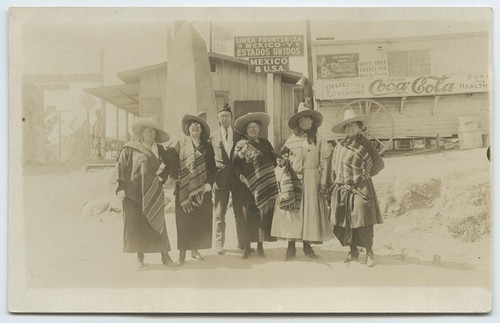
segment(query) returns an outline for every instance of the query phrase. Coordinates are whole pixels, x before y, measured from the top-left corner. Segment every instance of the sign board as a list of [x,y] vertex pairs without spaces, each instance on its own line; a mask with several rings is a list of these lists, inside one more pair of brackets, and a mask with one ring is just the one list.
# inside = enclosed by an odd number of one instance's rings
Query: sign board
[[387,60],[383,59],[385,60],[380,60],[360,61],[358,62],[359,78],[366,78],[381,77],[388,76],[388,65]]
[[249,58],[249,67],[251,72],[258,73],[277,73],[287,71],[289,70],[289,57],[270,57],[268,58]]
[[329,79],[350,78],[354,78],[359,76],[358,69],[359,53],[349,53],[345,54],[316,55],[317,67],[317,75],[318,79]]
[[234,37],[234,57],[244,58],[257,57],[293,56],[304,56],[304,35],[289,35],[287,36],[238,36]]
[[490,90],[489,77],[487,73],[478,73],[474,74],[463,74],[432,76],[408,77],[387,77],[363,79],[323,80],[317,80],[315,87],[316,96],[320,100],[334,100],[354,98],[400,97],[407,96],[425,96],[457,94],[481,92],[487,92]]

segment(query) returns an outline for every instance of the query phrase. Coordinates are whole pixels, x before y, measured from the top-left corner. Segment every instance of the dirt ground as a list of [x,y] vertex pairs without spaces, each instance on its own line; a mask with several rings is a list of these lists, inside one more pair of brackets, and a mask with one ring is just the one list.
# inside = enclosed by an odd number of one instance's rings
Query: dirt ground
[[[86,201],[111,201],[111,205],[119,205],[114,198],[111,169],[84,172],[80,170],[59,174],[55,172],[24,176],[26,263],[26,280],[28,288],[164,288],[235,289],[370,287],[469,287],[491,289],[491,171],[483,149],[469,151],[451,151],[433,155],[385,158],[386,168],[373,179],[386,223],[376,226],[374,250],[377,256],[378,266],[369,268],[361,262],[341,263],[347,252],[335,239],[314,247],[321,258],[317,260],[308,259],[298,247],[298,257],[291,261],[284,262],[286,242],[282,241],[265,243],[266,257],[261,258],[254,254],[247,260],[240,259],[241,252],[237,249],[233,210],[228,209],[227,224],[226,255],[218,256],[213,249],[200,251],[205,257],[204,261],[193,260],[188,254],[186,265],[177,269],[162,266],[159,254],[146,254],[146,270],[135,271],[135,254],[122,254],[122,236],[123,226],[121,213],[111,210],[98,214],[80,214]],[[175,217],[173,213],[166,213],[168,235],[174,250],[170,253],[173,259],[177,260]]]

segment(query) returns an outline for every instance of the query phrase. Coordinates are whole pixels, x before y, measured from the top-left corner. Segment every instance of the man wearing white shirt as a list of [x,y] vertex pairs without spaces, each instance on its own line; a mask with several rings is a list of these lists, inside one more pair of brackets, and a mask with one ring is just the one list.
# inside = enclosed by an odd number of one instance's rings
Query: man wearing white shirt
[[225,219],[230,193],[232,197],[232,205],[235,216],[237,233],[238,238],[242,227],[241,225],[243,217],[243,207],[239,193],[243,191],[240,186],[243,185],[239,180],[232,164],[232,157],[234,153],[234,148],[236,143],[244,137],[231,126],[233,117],[230,105],[226,103],[218,107],[218,119],[220,127],[218,130],[213,132],[211,139],[211,143],[214,149],[217,172],[213,188],[214,194],[214,207],[216,249],[219,255],[224,255],[225,232],[226,224]]

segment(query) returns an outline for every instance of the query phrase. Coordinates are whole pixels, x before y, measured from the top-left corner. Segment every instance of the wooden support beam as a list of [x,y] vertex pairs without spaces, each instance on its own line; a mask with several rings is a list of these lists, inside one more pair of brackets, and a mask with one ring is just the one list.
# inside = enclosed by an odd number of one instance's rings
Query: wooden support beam
[[432,115],[435,115],[437,108],[437,103],[440,97],[438,94],[436,97],[435,95],[434,101]]
[[404,96],[402,98],[401,96],[400,112],[400,114],[402,114],[404,110],[404,104],[407,98],[408,97]]

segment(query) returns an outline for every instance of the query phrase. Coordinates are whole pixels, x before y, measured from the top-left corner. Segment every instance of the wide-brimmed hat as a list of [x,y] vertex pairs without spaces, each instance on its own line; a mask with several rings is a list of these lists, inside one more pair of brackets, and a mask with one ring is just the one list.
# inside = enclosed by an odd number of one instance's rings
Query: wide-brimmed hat
[[151,128],[156,130],[155,142],[160,143],[168,141],[170,138],[169,134],[160,128],[156,123],[152,117],[148,118],[141,117],[134,119],[132,126],[132,131],[137,137],[142,138],[144,129],[146,127]]
[[348,109],[344,111],[344,117],[343,121],[337,123],[332,127],[332,131],[336,133],[344,133],[344,126],[350,123],[358,121],[362,121],[364,124],[367,119],[368,119],[368,115],[357,115],[355,111],[351,109]]
[[188,136],[189,134],[188,126],[190,123],[190,121],[195,121],[201,124],[205,133],[206,133],[207,137],[210,137],[210,130],[209,126],[205,120],[206,120],[207,116],[206,112],[202,111],[195,115],[197,116],[187,114],[183,116],[182,123],[182,129],[185,135]]
[[246,127],[249,122],[253,122],[254,121],[260,123],[261,125],[260,132],[264,131],[262,130],[268,127],[270,123],[270,117],[267,113],[261,112],[250,112],[238,118],[234,123],[234,128],[239,132],[243,134],[247,133],[246,132]]
[[312,109],[308,107],[303,103],[305,102],[301,102],[298,107],[298,112],[293,115],[290,118],[288,122],[289,127],[293,129],[297,127],[298,125],[298,121],[300,118],[308,116],[314,119],[314,124],[315,122],[316,127],[320,127],[321,123],[322,125],[323,118],[322,114],[318,111]]

